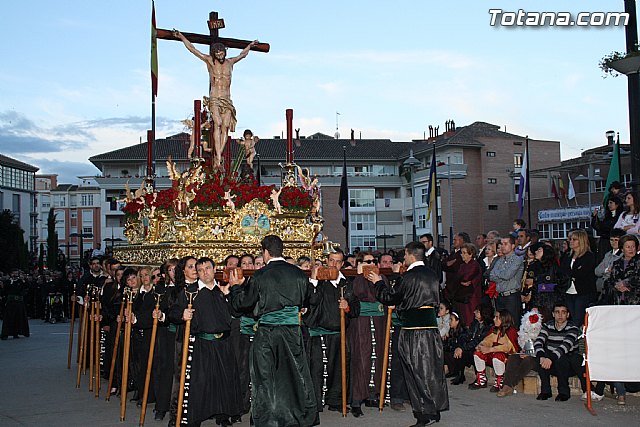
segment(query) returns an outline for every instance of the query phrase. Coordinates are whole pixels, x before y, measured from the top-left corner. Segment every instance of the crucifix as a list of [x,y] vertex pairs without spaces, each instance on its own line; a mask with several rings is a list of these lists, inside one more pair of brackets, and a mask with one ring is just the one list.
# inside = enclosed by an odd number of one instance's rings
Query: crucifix
[[[236,111],[230,96],[231,77],[234,64],[247,56],[250,50],[268,53],[270,46],[265,43],[219,37],[219,30],[225,27],[223,19],[218,19],[218,12],[210,12],[208,24],[210,31],[209,35],[190,33],[184,33],[174,30],[157,29],[157,38],[182,41],[187,49],[206,64],[210,79],[209,97],[205,99],[213,124],[212,130],[213,140],[214,164],[216,168],[222,169],[222,154],[228,139],[228,134],[235,131],[236,119]],[[238,57],[226,58],[226,51],[228,47],[242,49]],[[194,47],[193,43],[209,45],[209,54],[204,54]]]

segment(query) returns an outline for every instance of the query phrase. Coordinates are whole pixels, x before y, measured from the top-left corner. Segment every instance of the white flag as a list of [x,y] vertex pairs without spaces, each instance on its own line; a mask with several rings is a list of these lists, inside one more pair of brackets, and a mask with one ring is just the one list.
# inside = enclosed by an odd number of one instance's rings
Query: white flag
[[569,180],[568,189],[568,199],[571,200],[576,198],[576,194],[575,191],[570,175],[568,175],[568,182]]

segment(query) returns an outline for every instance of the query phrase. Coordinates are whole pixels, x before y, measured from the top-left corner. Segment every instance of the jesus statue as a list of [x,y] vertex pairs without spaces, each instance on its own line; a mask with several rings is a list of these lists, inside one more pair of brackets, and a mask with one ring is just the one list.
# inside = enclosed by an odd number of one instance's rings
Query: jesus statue
[[257,44],[257,39],[250,43],[241,52],[238,56],[231,58],[226,58],[226,47],[221,43],[214,43],[211,47],[214,56],[205,54],[196,49],[193,45],[181,32],[174,30],[173,35],[181,40],[189,51],[206,63],[210,80],[210,94],[208,102],[208,107],[213,123],[214,157],[214,165],[220,168],[222,164],[222,153],[228,139],[229,131],[234,132],[237,121],[235,108],[231,100],[230,93],[233,65],[247,56],[251,48]]

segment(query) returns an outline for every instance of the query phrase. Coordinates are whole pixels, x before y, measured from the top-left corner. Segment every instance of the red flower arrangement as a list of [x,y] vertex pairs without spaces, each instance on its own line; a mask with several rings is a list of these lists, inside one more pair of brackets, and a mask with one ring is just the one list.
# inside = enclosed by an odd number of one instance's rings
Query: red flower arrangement
[[[195,190],[195,198],[191,201],[191,205],[220,211],[226,203],[224,199],[225,189],[229,190],[235,197],[234,201],[236,208],[240,208],[251,201],[256,199],[273,206],[270,196],[273,186],[258,186],[255,181],[249,183],[239,182],[237,173],[230,177],[212,173],[206,174],[205,183]],[[312,204],[312,199],[308,192],[296,187],[284,187],[279,198],[280,203],[283,208],[293,210],[308,210]],[[153,194],[144,195],[146,206],[154,206],[160,210],[170,210],[178,195],[177,182],[174,182],[174,187],[158,192],[154,201]],[[136,215],[145,205],[138,200],[134,200],[127,203],[121,210],[128,216]]]
[[539,319],[539,315],[534,313],[529,316],[529,321],[531,324],[535,324],[538,323]]

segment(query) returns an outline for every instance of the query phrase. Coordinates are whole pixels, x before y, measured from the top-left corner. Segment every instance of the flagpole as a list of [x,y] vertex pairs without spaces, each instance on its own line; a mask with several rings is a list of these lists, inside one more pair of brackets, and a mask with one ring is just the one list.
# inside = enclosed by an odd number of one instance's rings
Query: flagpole
[[156,107],[157,81],[158,76],[157,73],[157,33],[155,15],[155,5],[153,0],[152,1],[152,12],[151,45],[151,64],[152,86],[151,125],[151,137],[148,143],[152,145],[150,150],[151,158],[151,163],[150,180],[155,174],[156,165],[155,154],[156,119]]
[[348,254],[349,252],[349,242],[350,244],[349,237],[349,206],[348,193],[347,174],[346,151],[346,146],[343,146],[343,179],[346,186],[346,196],[347,194],[346,200],[342,200],[345,205],[343,209],[345,222],[344,226],[345,228],[345,243]]
[[436,240],[436,247],[439,247],[440,240],[439,237],[438,214],[438,209],[437,172],[436,149],[435,141],[433,144],[433,162],[435,170],[434,171],[434,180],[433,185],[435,186],[434,193],[434,208],[432,212],[432,216],[435,217],[434,224],[435,222],[435,231],[434,235]]
[[526,195],[526,199],[528,211],[528,223],[530,230],[532,227],[531,217],[530,194],[530,176],[529,143],[529,139],[527,134],[525,141],[526,163],[526,185],[525,189]]

